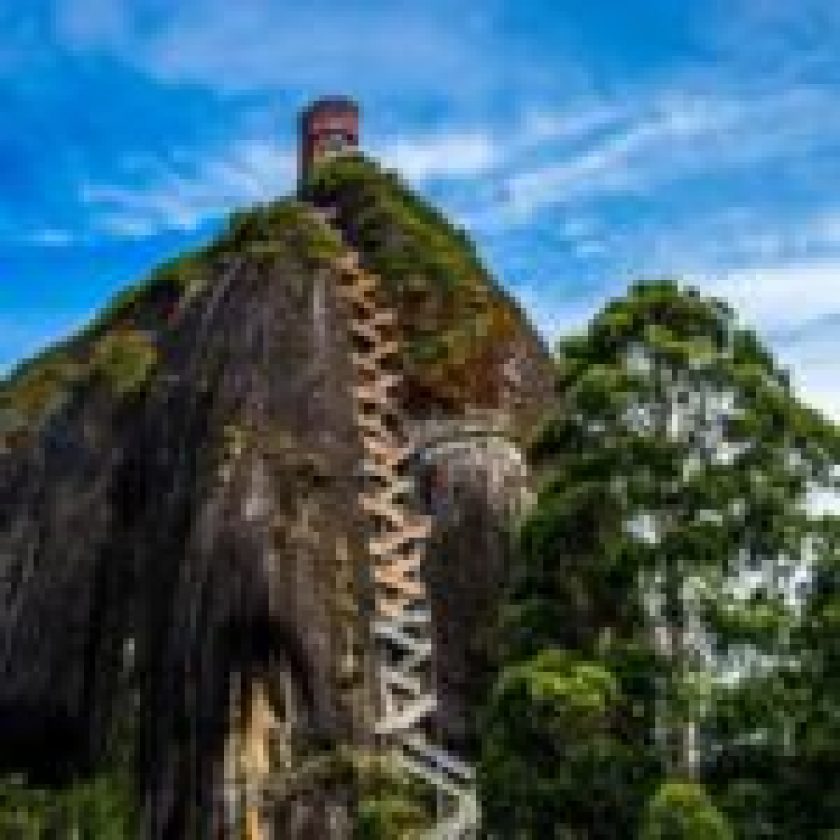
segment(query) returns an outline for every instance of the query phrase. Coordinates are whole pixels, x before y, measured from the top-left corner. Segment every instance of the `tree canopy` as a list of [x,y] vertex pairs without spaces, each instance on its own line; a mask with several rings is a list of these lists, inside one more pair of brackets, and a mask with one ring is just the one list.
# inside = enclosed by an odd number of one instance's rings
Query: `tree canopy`
[[[507,802],[523,814],[522,797],[534,804],[535,819],[550,788],[558,815],[576,811],[581,791],[592,791],[602,806],[605,775],[619,765],[574,767],[578,793],[566,788],[560,767],[571,737],[579,753],[607,734],[613,751],[629,753],[638,772],[625,775],[622,796],[612,787],[613,818],[609,830],[590,813],[587,822],[552,836],[528,817],[513,836],[631,837],[642,828],[640,803],[661,780],[706,782],[723,808],[745,817],[743,798],[752,784],[767,801],[795,775],[803,783],[805,753],[819,749],[823,762],[839,746],[832,723],[838,693],[825,687],[835,651],[837,537],[838,516],[819,511],[813,499],[837,492],[840,435],[835,425],[797,398],[786,371],[726,305],[670,280],[639,284],[604,308],[581,334],[563,340],[557,348],[555,405],[530,449],[539,484],[536,505],[522,528],[520,568],[502,617],[506,647],[497,689],[489,704],[491,720],[510,720],[510,728],[488,727],[482,765],[490,825],[506,808],[503,778],[514,755],[528,781],[527,790],[511,789]],[[548,656],[574,656],[579,668],[594,668],[613,689],[600,709],[602,725],[597,736],[579,724],[559,735],[538,691],[511,693],[511,684],[542,685],[540,663]],[[762,779],[749,775],[750,762],[776,768]],[[785,814],[766,817],[785,837]],[[663,788],[657,796],[667,798],[690,789]],[[554,749],[558,762],[541,761]]]

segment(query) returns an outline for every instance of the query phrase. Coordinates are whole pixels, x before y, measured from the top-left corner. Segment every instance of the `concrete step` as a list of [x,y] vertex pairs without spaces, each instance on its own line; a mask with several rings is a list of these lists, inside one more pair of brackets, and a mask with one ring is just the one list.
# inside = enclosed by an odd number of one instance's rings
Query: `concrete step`
[[378,722],[375,728],[377,735],[386,736],[405,731],[418,726],[428,719],[438,706],[434,694],[430,693],[420,697],[399,711],[389,715]]
[[463,785],[472,785],[475,780],[475,771],[471,766],[454,755],[431,743],[421,735],[409,735],[400,740],[404,749],[416,758],[448,775],[453,781]]
[[374,630],[375,636],[388,642],[407,652],[420,654],[427,658],[432,652],[432,643],[426,638],[420,638],[407,632],[399,627],[398,622],[390,622],[374,621]]

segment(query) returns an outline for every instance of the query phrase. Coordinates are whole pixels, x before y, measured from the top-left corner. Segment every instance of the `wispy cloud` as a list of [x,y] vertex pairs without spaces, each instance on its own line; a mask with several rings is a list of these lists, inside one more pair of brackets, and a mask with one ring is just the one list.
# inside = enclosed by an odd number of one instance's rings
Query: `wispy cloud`
[[637,188],[648,182],[654,174],[652,164],[661,172],[662,161],[657,153],[670,146],[672,152],[676,145],[691,143],[710,132],[723,130],[733,119],[733,110],[721,103],[674,98],[654,105],[653,113],[638,116],[590,147],[567,155],[540,167],[515,173],[506,182],[510,208],[519,214],[527,215],[546,203],[565,203],[595,194]]
[[353,78],[378,78],[413,89],[430,87],[429,67],[467,87],[482,80],[481,52],[475,40],[483,34],[475,15],[451,14],[451,3],[433,0],[420,6],[407,0],[372,0],[340,5],[326,0],[313,0],[307,4],[278,3],[273,0],[244,0],[235,4],[222,0],[184,0],[176,4],[144,2],[136,0],[57,0],[56,31],[66,48],[82,52],[100,51],[114,55],[153,78],[169,83],[207,86],[216,91],[234,93],[347,84],[349,67]]
[[526,221],[544,207],[580,202],[611,195],[641,195],[664,184],[710,172],[719,177],[728,171],[763,165],[775,159],[799,159],[828,144],[840,127],[840,93],[833,90],[798,87],[757,97],[735,94],[695,94],[660,90],[649,96],[640,96],[632,106],[614,107],[612,124],[605,119],[608,128],[579,146],[559,144],[545,151],[546,160],[536,165],[529,161],[511,161],[510,171],[502,174],[502,201],[490,211],[512,221]]
[[[826,323],[826,319],[835,318],[840,322],[840,257],[832,260],[811,261],[782,265],[759,265],[727,273],[723,276],[702,280],[702,285],[711,292],[731,302],[747,321],[758,325],[781,341],[796,339],[810,329]],[[837,386],[840,391],[840,375],[836,375]],[[831,329],[837,330],[838,323],[834,322]]]
[[617,124],[627,113],[625,104],[601,100],[583,100],[561,109],[524,106],[518,119],[500,125],[492,122],[470,125],[453,124],[434,133],[403,134],[374,141],[370,152],[387,166],[397,170],[411,181],[422,182],[435,179],[468,180],[482,179],[499,187],[503,185],[506,173],[526,156],[538,155],[559,143],[575,143]]
[[[368,144],[376,156],[418,184],[432,180],[463,182],[463,199],[450,208],[478,231],[489,234],[506,226],[531,222],[536,214],[553,207],[572,207],[576,217],[595,200],[621,195],[646,198],[665,185],[707,173],[720,179],[726,172],[800,158],[829,137],[827,130],[836,122],[840,132],[840,94],[805,87],[757,99],[664,92],[630,101],[591,100],[562,110],[524,108],[520,120],[504,127],[493,124],[451,125],[435,132],[405,133],[373,139]],[[239,205],[267,199],[292,187],[294,153],[268,134],[256,139],[239,140],[222,152],[198,151],[156,164],[132,182],[85,183],[80,194],[98,229],[117,235],[145,236],[163,228],[188,230]],[[740,252],[769,251],[791,241],[791,224],[754,226],[733,207],[720,212],[731,218],[728,227],[737,233]],[[800,252],[807,253],[821,241],[840,238],[840,214],[827,213],[798,228],[796,244]],[[666,259],[679,248],[692,251],[678,227],[660,227],[661,241],[650,242],[641,226],[632,232],[638,243]],[[601,253],[608,245],[588,234],[575,245],[579,255]],[[705,247],[716,247],[721,235],[709,237]]]
[[268,142],[244,142],[223,154],[192,159],[189,154],[179,161],[177,155],[168,161],[146,164],[130,186],[89,182],[82,185],[79,197],[90,213],[90,223],[93,228],[112,235],[131,238],[147,236],[166,230],[193,231],[206,221],[217,218],[237,207],[266,200],[288,190],[293,180],[296,162],[293,152]]
[[73,231],[64,228],[45,226],[22,231],[18,230],[0,238],[4,242],[40,248],[65,248],[77,244],[82,237]]
[[[801,269],[819,274],[840,260],[840,203],[819,208],[795,206],[795,202],[776,201],[758,196],[750,203],[700,208],[680,208],[665,215],[656,207],[651,213],[637,213],[631,225],[615,225],[597,214],[597,205],[586,214],[576,211],[564,215],[560,231],[571,249],[594,242],[613,268],[619,267],[622,274],[653,276],[674,275],[693,277],[736,277],[742,286],[767,271],[792,274]],[[821,298],[812,304],[817,308],[824,302]],[[792,314],[799,311],[797,307],[785,310]],[[768,302],[767,309],[772,310],[777,304]]]
[[[204,223],[239,207],[274,198],[292,190],[296,166],[295,151],[270,137],[238,141],[224,151],[185,151],[161,161],[128,162],[124,180],[108,182],[87,181],[81,185],[79,196],[93,231],[118,237],[136,238],[153,235],[164,230],[194,231]],[[455,128],[450,131],[388,138],[375,145],[373,152],[383,163],[416,182],[438,179],[468,179],[484,175],[496,165],[498,148],[492,135],[488,131]]]
[[499,146],[487,131],[476,129],[464,131],[455,131],[433,135],[412,137],[398,137],[387,142],[373,152],[386,166],[396,169],[409,179],[419,181],[444,177],[471,177],[486,174],[498,164]]

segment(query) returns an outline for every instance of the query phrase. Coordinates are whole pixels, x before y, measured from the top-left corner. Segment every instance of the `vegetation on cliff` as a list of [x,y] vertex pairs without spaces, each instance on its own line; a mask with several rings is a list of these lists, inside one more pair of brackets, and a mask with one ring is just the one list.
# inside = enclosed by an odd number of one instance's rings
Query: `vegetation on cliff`
[[[543,351],[520,310],[485,270],[467,236],[405,186],[396,175],[361,157],[338,160],[319,168],[304,194],[309,201],[338,208],[337,224],[384,280],[399,314],[407,381],[406,398],[414,407],[459,409],[466,405],[497,405],[506,386],[501,365],[514,352]],[[236,261],[252,263],[292,257],[315,270],[339,254],[343,243],[325,226],[317,222],[306,205],[294,199],[283,199],[231,215],[222,233],[207,246],[167,262],[142,281],[121,291],[83,330],[19,366],[0,386],[0,450],[32,438],[46,419],[92,381],[106,384],[117,399],[136,396],[151,380],[166,337]]]
[[426,784],[407,778],[398,766],[379,755],[357,755],[354,764],[354,787],[357,797],[354,816],[353,840],[418,840],[428,832],[434,823],[435,803],[435,791]]
[[441,213],[406,187],[397,174],[382,169],[374,162],[360,156],[345,156],[319,165],[304,188],[304,195],[315,204],[335,209],[337,224],[363,256],[368,266],[383,278],[398,314],[405,351],[408,402],[428,410],[436,406],[458,409],[466,405],[497,405],[505,384],[499,373],[500,363],[522,344],[529,348],[537,342],[518,306],[506,295],[482,264],[466,232],[452,225]]
[[47,838],[84,838],[88,840],[128,840],[136,835],[134,794],[130,777],[118,774],[102,774],[94,778],[56,789],[26,784],[24,779],[13,777],[0,782],[0,837],[16,840],[43,840]]
[[786,373],[725,305],[669,282],[641,284],[597,315],[585,333],[562,341],[557,351],[557,402],[530,453],[541,480],[537,503],[521,534],[521,567],[504,619],[507,659],[487,711],[481,775],[490,831],[524,838],[729,837],[725,813],[737,837],[826,837],[840,825],[838,776],[840,693],[835,675],[840,517],[814,507],[815,492],[837,492],[840,429],[796,398]]
[[119,400],[138,395],[150,383],[162,346],[171,330],[176,329],[191,306],[200,304],[211,285],[224,275],[225,267],[235,260],[254,262],[292,257],[315,269],[339,254],[340,243],[326,228],[314,222],[307,207],[292,199],[284,199],[232,215],[222,233],[208,246],[173,259],[152,272],[148,278],[117,293],[101,312],[82,330],[18,366],[0,386],[0,450],[33,438],[47,418],[67,403],[82,388],[98,383]]

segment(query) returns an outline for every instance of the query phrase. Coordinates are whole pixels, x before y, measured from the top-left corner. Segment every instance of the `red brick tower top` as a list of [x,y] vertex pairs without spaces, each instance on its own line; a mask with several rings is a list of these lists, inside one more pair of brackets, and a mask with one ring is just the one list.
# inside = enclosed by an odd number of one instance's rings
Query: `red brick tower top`
[[299,169],[299,183],[303,183],[315,165],[323,160],[357,150],[359,145],[359,107],[352,99],[345,97],[325,97],[315,101],[300,114]]

